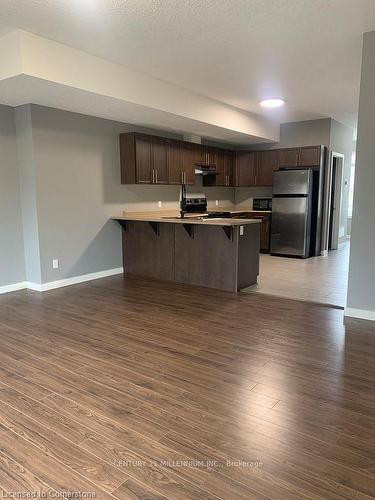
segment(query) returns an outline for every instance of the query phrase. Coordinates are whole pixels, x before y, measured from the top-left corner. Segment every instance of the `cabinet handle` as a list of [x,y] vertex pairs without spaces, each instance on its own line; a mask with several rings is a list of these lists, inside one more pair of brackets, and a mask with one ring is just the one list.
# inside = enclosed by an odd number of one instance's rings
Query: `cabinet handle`
[[154,182],[154,169],[152,169],[152,185]]
[[159,171],[155,170],[155,182],[157,185],[158,181],[158,172]]

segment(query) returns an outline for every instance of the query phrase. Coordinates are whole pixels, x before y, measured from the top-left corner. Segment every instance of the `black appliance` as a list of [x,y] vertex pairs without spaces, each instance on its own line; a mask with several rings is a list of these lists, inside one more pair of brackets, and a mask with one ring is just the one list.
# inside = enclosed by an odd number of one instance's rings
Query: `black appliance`
[[271,211],[272,209],[272,198],[254,198],[253,201],[253,210],[258,211]]
[[180,214],[182,218],[187,214],[196,213],[207,213],[207,198],[203,193],[195,194],[194,193],[188,194],[186,190],[186,185],[182,183],[181,187],[180,208]]

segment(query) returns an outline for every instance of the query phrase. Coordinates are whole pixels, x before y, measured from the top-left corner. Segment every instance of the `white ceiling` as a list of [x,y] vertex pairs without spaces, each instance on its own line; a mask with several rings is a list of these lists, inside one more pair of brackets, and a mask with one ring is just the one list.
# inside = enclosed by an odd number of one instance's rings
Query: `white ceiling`
[[[342,122],[353,125],[356,119],[361,61],[361,33],[375,28],[375,0],[2,0],[0,7],[0,34],[20,28],[78,48],[239,108],[273,117],[279,122],[293,121],[331,116]],[[259,100],[268,97],[284,97],[287,106],[281,111],[262,110],[259,105]]]

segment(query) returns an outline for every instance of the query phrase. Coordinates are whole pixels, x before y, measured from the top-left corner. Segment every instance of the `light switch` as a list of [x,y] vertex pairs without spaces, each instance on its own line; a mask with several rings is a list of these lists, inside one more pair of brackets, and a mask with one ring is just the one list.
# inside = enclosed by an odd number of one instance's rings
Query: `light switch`
[[244,235],[244,226],[240,226],[240,236]]

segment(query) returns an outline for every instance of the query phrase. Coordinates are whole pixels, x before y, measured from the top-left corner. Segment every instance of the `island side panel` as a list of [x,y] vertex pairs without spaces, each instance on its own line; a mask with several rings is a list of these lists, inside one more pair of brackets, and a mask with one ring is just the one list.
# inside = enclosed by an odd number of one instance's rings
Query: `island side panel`
[[260,224],[251,224],[242,226],[243,230],[239,229],[238,242],[238,281],[237,285],[239,290],[256,284],[259,273],[260,238]]
[[154,224],[154,228],[158,230],[157,235],[149,222],[128,221],[127,224],[127,230],[123,230],[123,262],[125,274],[133,274],[173,281],[174,279],[174,224],[166,224],[162,223]]
[[175,224],[175,280],[179,282],[225,290],[230,291],[237,291],[238,244],[236,235],[238,231],[238,227],[231,227],[233,234],[229,240],[222,226],[194,225],[188,226],[193,230],[191,237],[182,224]]

